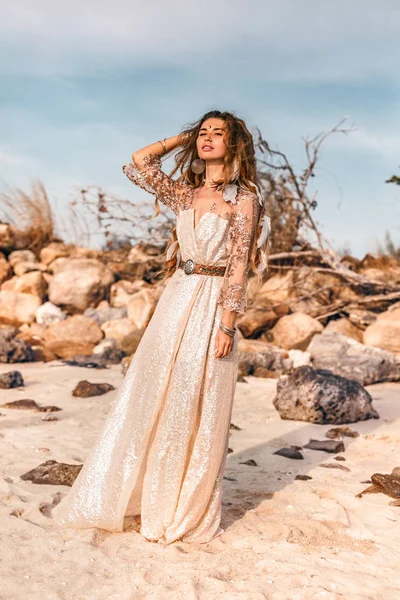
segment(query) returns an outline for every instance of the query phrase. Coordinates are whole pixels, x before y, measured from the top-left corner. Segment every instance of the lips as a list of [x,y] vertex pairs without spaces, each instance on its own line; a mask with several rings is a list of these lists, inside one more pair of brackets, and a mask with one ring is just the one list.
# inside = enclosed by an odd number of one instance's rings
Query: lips
[[202,148],[202,150],[209,151],[209,150],[213,150],[213,147],[209,145],[204,145]]

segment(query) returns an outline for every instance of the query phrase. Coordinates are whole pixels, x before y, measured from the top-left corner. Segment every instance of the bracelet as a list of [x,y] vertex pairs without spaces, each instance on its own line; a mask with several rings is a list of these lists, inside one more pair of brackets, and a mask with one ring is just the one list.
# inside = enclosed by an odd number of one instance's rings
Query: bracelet
[[236,328],[231,329],[222,323],[220,323],[219,327],[223,332],[232,337],[233,337],[236,331]]
[[164,154],[165,153],[167,152],[167,148],[165,143],[166,139],[165,137],[163,141],[159,140],[159,142],[162,146]]

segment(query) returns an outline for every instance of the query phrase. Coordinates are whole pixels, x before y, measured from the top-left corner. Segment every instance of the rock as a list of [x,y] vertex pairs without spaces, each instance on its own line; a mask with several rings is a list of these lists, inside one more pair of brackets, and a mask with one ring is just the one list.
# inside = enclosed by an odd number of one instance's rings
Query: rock
[[15,265],[13,269],[16,276],[21,276],[30,272],[35,272],[37,271],[44,272],[47,270],[46,266],[38,262],[26,262],[20,261]]
[[50,326],[63,320],[68,316],[60,308],[51,302],[48,301],[43,304],[39,306],[36,312],[36,319],[38,323],[43,325]]
[[307,481],[312,479],[312,477],[308,475],[306,475],[298,474],[297,476],[296,474],[295,480]]
[[126,308],[127,305],[132,296],[141,289],[150,287],[145,281],[139,279],[135,281],[120,280],[115,283],[111,286],[110,293],[110,303],[112,307],[119,308]]
[[308,348],[311,355],[312,367],[319,369],[328,369],[338,375],[357,381],[363,386],[385,381],[400,381],[400,359],[389,352],[378,348],[364,345],[348,337],[338,333],[326,333],[314,336]]
[[255,337],[264,330],[272,328],[277,322],[279,317],[271,308],[255,306],[253,307],[249,307],[243,315],[238,319],[237,324],[245,338]]
[[393,470],[391,474],[384,474],[376,473],[371,476],[372,484],[371,486],[361,492],[355,496],[361,498],[364,494],[373,493],[383,493],[391,497],[396,498],[400,498],[400,468],[398,467]]
[[315,319],[306,314],[297,312],[281,318],[271,331],[273,335],[275,344],[280,347],[288,350],[293,349],[306,350],[311,340],[315,334],[323,331],[323,326]]
[[0,223],[0,250],[9,250],[13,248],[14,240],[14,236],[13,229],[10,224]]
[[19,371],[10,371],[0,375],[0,389],[7,389],[19,387],[24,387],[24,382],[23,377]]
[[248,459],[248,460],[241,462],[238,463],[240,464],[244,464],[250,466],[258,466],[255,460],[253,459]]
[[301,366],[306,366],[310,364],[311,358],[310,353],[306,351],[296,350],[297,349],[292,349],[288,351],[289,358],[292,363],[292,368],[295,369]]
[[359,342],[363,342],[363,330],[352,323],[352,322],[345,318],[341,318],[329,321],[327,325],[324,330],[324,333],[335,332],[345,335],[354,339]]
[[106,337],[113,338],[116,340],[122,339],[129,335],[134,334],[137,330],[134,324],[127,318],[123,319],[115,320],[111,321],[107,321],[101,325],[101,328],[104,333]]
[[239,375],[244,376],[253,375],[257,369],[265,369],[269,371],[273,371],[279,374],[283,373],[284,369],[284,360],[282,352],[271,344],[257,340],[250,340],[245,338],[238,341],[238,351]]
[[40,254],[40,261],[45,265],[49,265],[58,258],[63,257],[68,257],[72,250],[72,248],[70,245],[60,242],[52,242],[47,246],[41,249]]
[[57,356],[50,349],[40,345],[32,345],[33,356],[33,360],[36,362],[50,362],[56,360],[57,360]]
[[77,366],[87,368],[100,368],[98,369],[107,368],[109,361],[102,356],[94,355],[78,355],[72,357],[68,359],[64,359],[62,362],[69,365],[73,366]]
[[17,337],[18,329],[8,326],[0,327],[0,363],[30,362],[34,360],[33,352],[31,346],[23,340]]
[[4,259],[2,257],[0,260],[0,285],[1,285],[12,277],[13,273],[11,265]]
[[51,350],[60,358],[71,358],[72,356],[84,354],[91,354],[96,344],[103,338],[103,334],[100,328],[95,322],[88,318],[80,315],[75,315],[52,325],[45,332],[43,338],[43,344]]
[[19,277],[13,277],[1,285],[2,290],[31,294],[37,296],[42,303],[47,291],[47,284],[42,274],[38,271],[31,271]]
[[154,312],[158,298],[157,290],[149,289],[145,288],[136,293],[129,301],[127,305],[127,309],[128,317],[136,327],[138,329],[145,329],[147,326]]
[[135,352],[140,342],[145,330],[143,329],[136,329],[127,335],[117,340],[116,341],[116,345],[119,350],[125,354],[131,355]]
[[345,447],[342,441],[332,440],[315,440],[311,439],[308,444],[304,445],[304,449],[305,448],[313,450],[322,451],[329,453],[336,453],[345,451]]
[[12,291],[0,290],[0,322],[3,323],[15,325],[19,325],[23,323],[32,323],[35,319],[36,312],[41,303],[40,299],[36,296],[32,294],[14,292]]
[[325,468],[337,469],[342,470],[348,472],[351,470],[347,467],[346,466],[335,463],[324,463],[318,466]]
[[38,263],[38,260],[35,254],[30,250],[26,249],[24,250],[17,250],[10,253],[8,257],[9,262],[13,268],[20,262]]
[[230,425],[230,429],[235,430],[242,430],[242,428],[238,426],[231,422]]
[[123,375],[126,375],[127,372],[134,356],[134,354],[132,354],[132,355],[124,357],[121,362],[121,371]]
[[341,437],[353,437],[351,438],[359,437],[359,433],[350,429],[349,427],[336,427],[338,428],[333,428],[331,429],[325,434],[327,438],[332,439],[337,439]]
[[93,320],[100,326],[108,322],[112,322],[125,319],[127,316],[127,312],[126,308],[113,308],[107,307],[109,308],[98,309],[100,308],[89,308],[85,310],[84,315],[85,316]]
[[48,460],[37,467],[21,475],[20,478],[26,481],[31,481],[36,484],[57,485],[63,485],[72,486],[80,471],[83,465],[75,465],[60,463],[54,460]]
[[334,460],[339,461],[345,461],[346,459],[345,457],[341,456],[338,456],[334,457]]
[[85,311],[88,307],[95,307],[106,295],[114,280],[114,276],[110,270],[98,260],[94,259],[82,259],[58,258],[51,265],[54,274],[49,284],[49,300],[67,311],[71,313],[81,312]]
[[62,410],[62,409],[56,406],[51,405],[42,407],[37,404],[34,400],[30,399],[22,399],[10,402],[0,405],[4,408],[14,409],[33,410],[37,412],[54,412]]
[[304,459],[304,455],[300,452],[300,448],[297,446],[291,446],[289,447],[285,447],[280,449],[273,453],[273,454],[285,457],[286,458],[294,459],[298,460],[300,459]]
[[82,380],[84,381],[80,381],[74,389],[72,393],[73,397],[84,397],[84,398],[102,395],[106,394],[110,391],[116,389],[113,385],[106,383],[91,383],[86,380]]
[[400,353],[400,307],[394,310],[388,310],[378,315],[377,320],[364,331],[364,344],[376,347],[395,353]]
[[284,375],[277,382],[277,394],[273,402],[275,407],[279,412],[282,419],[296,420],[324,424],[334,423],[338,424],[355,422],[372,418],[379,418],[378,414],[372,406],[372,397],[358,382],[335,375],[330,370],[320,369],[315,370],[308,366],[298,367],[291,375]]
[[293,271],[288,271],[283,274],[275,274],[268,278],[268,279],[259,289],[254,295],[254,299],[257,304],[267,305],[280,303],[283,304],[287,304],[291,297],[293,282]]

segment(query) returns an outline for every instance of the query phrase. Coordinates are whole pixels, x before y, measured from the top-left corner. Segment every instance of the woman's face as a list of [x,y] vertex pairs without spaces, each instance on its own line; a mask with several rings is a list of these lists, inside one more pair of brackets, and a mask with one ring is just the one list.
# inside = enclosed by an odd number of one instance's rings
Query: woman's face
[[225,133],[225,121],[218,118],[209,118],[202,123],[197,140],[197,151],[200,158],[206,160],[211,160],[222,159],[225,155],[227,151],[227,148],[224,141]]

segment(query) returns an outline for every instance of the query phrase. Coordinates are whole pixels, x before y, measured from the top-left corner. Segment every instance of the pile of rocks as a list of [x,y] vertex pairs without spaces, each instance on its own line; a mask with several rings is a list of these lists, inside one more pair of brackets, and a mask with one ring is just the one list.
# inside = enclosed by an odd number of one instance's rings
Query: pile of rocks
[[[118,251],[101,251],[88,249],[57,241],[41,249],[38,256],[23,245],[27,243],[8,225],[0,223],[0,362],[72,360],[82,357],[102,357],[107,361],[128,363],[137,347],[165,286],[158,275],[163,264],[160,249],[148,244],[140,244],[130,249]],[[297,367],[307,365],[317,369],[329,369],[337,375],[355,380],[364,385],[381,381],[400,381],[400,302],[394,303],[384,311],[352,309],[345,314],[316,318],[321,305],[319,289],[333,301],[354,301],[355,292],[332,274],[312,271],[306,265],[295,271],[288,270],[283,274],[272,274],[258,290],[255,286],[255,278],[249,279],[248,310],[238,318],[240,362],[239,376],[279,377],[293,372]],[[390,276],[392,281],[400,280],[400,267],[391,261],[378,262],[369,256],[357,268],[384,281]]]

